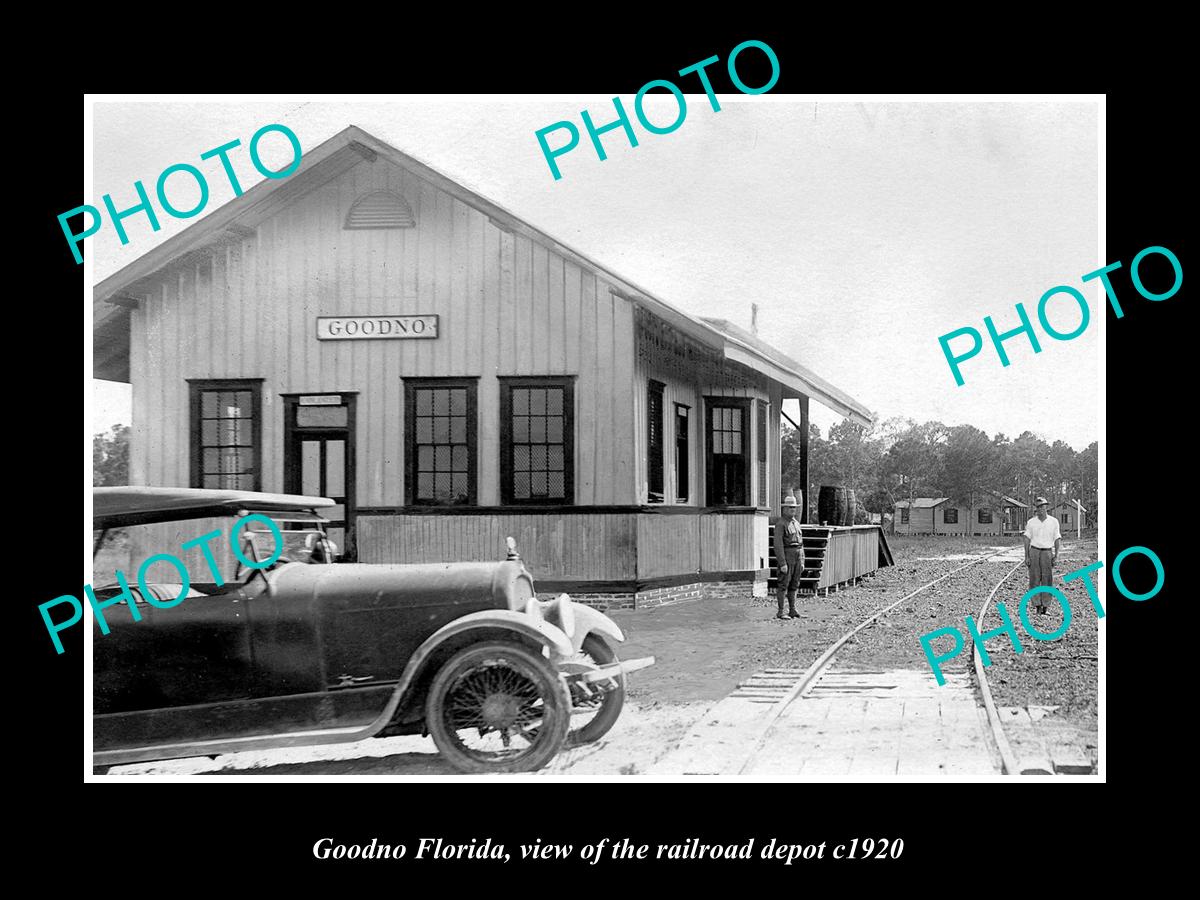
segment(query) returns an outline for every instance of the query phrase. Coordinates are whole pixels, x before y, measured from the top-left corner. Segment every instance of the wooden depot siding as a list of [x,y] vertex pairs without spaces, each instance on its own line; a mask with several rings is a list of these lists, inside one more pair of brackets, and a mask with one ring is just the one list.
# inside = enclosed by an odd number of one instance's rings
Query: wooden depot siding
[[513,536],[524,563],[536,579],[628,581],[713,572],[745,572],[766,568],[766,557],[754,553],[757,540],[766,547],[767,513],[750,510],[725,511],[709,509],[679,514],[618,509],[611,512],[591,511],[522,514],[518,513],[463,510],[452,515],[366,513],[359,516],[360,563],[421,563],[500,560],[506,555],[505,537]]
[[[749,444],[748,500],[753,504],[758,498],[758,478],[766,477],[768,503],[777,510],[779,501],[779,412],[783,391],[756,374],[729,368],[729,383],[721,383],[709,368],[688,369],[640,346],[634,367],[633,416],[638,503],[648,503],[647,393],[652,380],[663,385],[664,432],[664,502],[653,506],[701,508],[706,504],[706,397],[736,397],[767,401],[767,470],[760,474],[757,462],[758,403],[751,402],[743,436]],[[643,577],[693,571],[707,572],[766,568],[768,509],[757,515],[748,510],[724,514],[711,510],[698,517],[643,515],[638,520],[638,576]],[[676,503],[675,404],[689,406],[689,493],[686,505]],[[635,324],[635,338],[641,339],[638,328],[654,330],[660,325],[649,314],[641,314]]]
[[[757,514],[720,514],[699,516],[701,557],[700,562],[701,571],[714,572],[760,568],[756,563],[759,556],[766,557],[766,540],[762,541],[761,546],[755,546],[756,533],[754,525]],[[767,516],[765,512],[760,516],[766,521]]]
[[687,572],[699,572],[701,568],[700,515],[641,514],[637,516],[637,575],[641,578],[676,575]]
[[506,558],[506,537],[513,536],[523,561],[535,579],[556,579],[633,580],[636,575],[636,512],[567,514],[551,513],[483,513],[476,515],[363,515],[359,517],[360,562],[373,563],[420,563],[470,561],[497,561]]
[[[674,505],[675,463],[674,452],[675,440],[674,403],[690,407],[689,449],[690,453],[688,507],[706,505],[705,450],[706,397],[732,397],[768,401],[768,504],[777,504],[780,430],[779,415],[782,390],[762,376],[733,364],[714,362],[693,368],[682,366],[655,347],[638,346],[635,359],[632,397],[638,503],[648,503],[647,393],[650,380],[663,384],[664,428],[664,485],[672,489],[665,492],[664,505]],[[749,444],[748,500],[753,504],[758,496],[757,435],[758,404],[751,402],[744,435]],[[662,325],[649,313],[641,313],[635,323],[635,341],[641,341],[645,332],[657,332]],[[775,476],[771,478],[772,460]]]
[[[575,375],[575,505],[634,504],[637,500],[633,405],[622,400],[633,396],[633,308],[602,278],[523,236],[502,230],[484,215],[410,172],[381,159],[363,162],[266,218],[250,237],[232,237],[225,247],[198,252],[156,275],[131,318],[132,484],[189,485],[188,378],[264,378],[262,404],[263,491],[283,490],[283,393],[358,392],[357,499],[359,506],[404,506],[403,377],[478,376],[478,501],[482,506],[500,503],[498,375]],[[437,340],[318,341],[314,335],[317,315],[439,314]],[[409,203],[417,220],[413,229],[345,230],[342,226],[352,202],[371,190],[393,190]]]
[[647,413],[647,396],[649,381],[653,379],[663,384],[664,434],[664,505],[675,505],[676,464],[675,457],[675,403],[689,406],[689,465],[688,506],[703,506],[704,474],[704,431],[702,395],[695,385],[686,383],[671,375],[639,361],[635,368],[632,398],[635,448],[637,503],[647,503],[648,468]]

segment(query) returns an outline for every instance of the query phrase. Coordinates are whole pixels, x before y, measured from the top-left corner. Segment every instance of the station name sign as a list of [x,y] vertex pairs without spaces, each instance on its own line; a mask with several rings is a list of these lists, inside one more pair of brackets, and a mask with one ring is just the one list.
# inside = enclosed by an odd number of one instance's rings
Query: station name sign
[[439,315],[383,315],[317,318],[317,340],[407,339],[429,339],[438,337]]

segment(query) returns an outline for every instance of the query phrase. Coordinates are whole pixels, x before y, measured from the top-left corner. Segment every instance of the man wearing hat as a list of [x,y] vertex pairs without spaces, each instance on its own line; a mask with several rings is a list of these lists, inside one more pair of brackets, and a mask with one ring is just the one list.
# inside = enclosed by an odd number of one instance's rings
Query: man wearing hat
[[[795,516],[798,499],[791,493],[782,502],[782,517],[776,524],[774,534],[775,553],[778,566],[777,589],[778,611],[776,618],[781,619],[801,617],[794,606],[804,564],[801,527],[799,521]],[[789,612],[785,615],[784,608],[785,594],[788,602]]]
[[[1048,501],[1043,496],[1035,499],[1036,515],[1028,520],[1024,533],[1026,564],[1029,570],[1029,585],[1031,589],[1037,586],[1051,586],[1053,579],[1053,567],[1060,550],[1061,538],[1059,522],[1055,517],[1048,515]],[[1036,613],[1045,613],[1044,594],[1037,594]]]

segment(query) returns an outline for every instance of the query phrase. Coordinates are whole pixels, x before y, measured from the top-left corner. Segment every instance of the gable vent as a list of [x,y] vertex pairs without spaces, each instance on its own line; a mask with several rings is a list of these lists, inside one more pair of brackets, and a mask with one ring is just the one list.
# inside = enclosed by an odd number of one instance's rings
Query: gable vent
[[415,221],[410,205],[400,196],[389,191],[378,191],[364,195],[357,200],[349,211],[344,228],[349,229],[389,229],[414,227]]

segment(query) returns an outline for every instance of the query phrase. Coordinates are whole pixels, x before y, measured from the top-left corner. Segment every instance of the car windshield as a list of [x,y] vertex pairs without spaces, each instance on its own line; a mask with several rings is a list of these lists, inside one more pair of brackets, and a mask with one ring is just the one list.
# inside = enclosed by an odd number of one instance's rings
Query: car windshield
[[[186,577],[192,584],[209,584],[243,582],[253,575],[235,556],[229,542],[229,535],[238,520],[230,515],[180,521],[139,525],[109,529],[106,533],[94,532],[93,587],[117,586],[116,571],[121,571],[130,585],[136,586],[139,569],[148,558],[160,557],[145,569],[145,580],[149,583],[181,584],[185,576],[166,556],[177,558],[186,569]],[[324,519],[290,513],[270,514],[284,539],[279,561],[308,564],[333,563],[340,551],[325,535]],[[276,550],[275,537],[264,523],[252,520],[241,531],[241,553],[251,560],[267,560]],[[183,545],[214,532],[218,533],[185,549]],[[206,546],[211,556],[211,563],[204,552]]]
[[[280,560],[304,563],[321,564],[334,561],[330,557],[338,552],[326,535],[322,523],[308,519],[287,519],[272,517],[283,537],[283,548],[280,555]],[[253,543],[254,554],[247,546],[242,549],[247,557],[262,560],[269,559],[276,549],[276,538],[263,522],[253,521],[243,531],[243,542]]]

